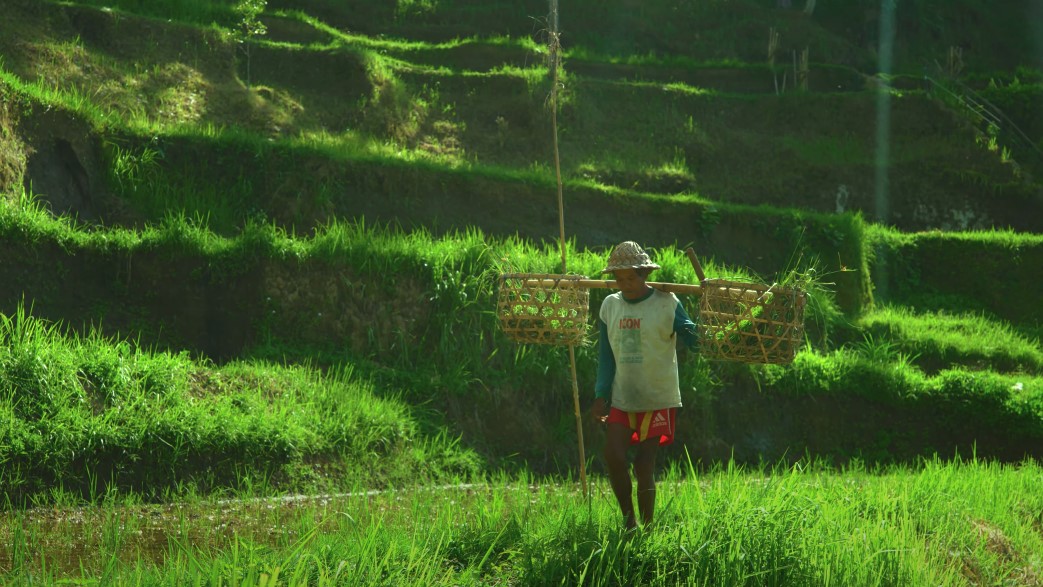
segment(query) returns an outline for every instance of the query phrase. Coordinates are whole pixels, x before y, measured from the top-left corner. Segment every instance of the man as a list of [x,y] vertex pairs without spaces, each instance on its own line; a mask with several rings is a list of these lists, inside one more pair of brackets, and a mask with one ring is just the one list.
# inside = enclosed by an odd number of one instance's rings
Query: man
[[605,298],[599,313],[599,354],[595,398],[591,408],[591,417],[606,424],[606,441],[604,455],[612,488],[624,518],[624,527],[628,530],[637,526],[627,454],[630,445],[637,445],[634,471],[637,482],[637,509],[645,526],[653,522],[656,492],[654,474],[658,447],[673,442],[677,410],[682,405],[679,391],[676,346],[677,334],[690,349],[695,346],[697,337],[694,324],[674,294],[657,290],[646,284],[646,279],[652,271],[659,268],[635,241],[626,241],[615,247],[602,273],[613,273],[620,291]]

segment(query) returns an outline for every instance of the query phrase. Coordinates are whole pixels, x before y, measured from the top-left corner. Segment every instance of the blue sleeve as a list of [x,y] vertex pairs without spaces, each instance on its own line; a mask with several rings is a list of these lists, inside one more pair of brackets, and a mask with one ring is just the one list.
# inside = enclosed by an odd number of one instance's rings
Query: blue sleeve
[[598,321],[599,329],[599,341],[598,364],[597,376],[595,386],[595,397],[604,399],[607,401],[611,401],[611,391],[616,369],[616,365],[613,353],[609,342],[607,330],[607,326],[599,317]]
[[680,302],[676,306],[674,321],[674,325],[673,329],[678,335],[686,347],[692,351],[697,350],[698,344],[698,332],[696,326],[689,316]]

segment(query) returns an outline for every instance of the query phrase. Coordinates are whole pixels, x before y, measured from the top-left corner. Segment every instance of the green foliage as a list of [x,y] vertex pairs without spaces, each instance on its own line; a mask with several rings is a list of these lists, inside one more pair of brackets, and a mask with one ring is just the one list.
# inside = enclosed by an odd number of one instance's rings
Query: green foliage
[[[807,461],[749,471],[730,462],[698,476],[683,467],[670,470],[659,485],[660,510],[653,528],[622,533],[615,503],[606,484],[596,483],[590,500],[579,499],[574,487],[527,479],[495,478],[484,484],[370,494],[359,493],[308,500],[217,503],[195,500],[172,510],[114,503],[94,510],[18,513],[1,519],[0,531],[11,537],[13,565],[0,579],[13,582],[89,581],[104,575],[108,584],[268,584],[272,581],[323,586],[345,584],[448,585],[502,583],[525,585],[704,585],[708,576],[718,585],[819,585],[827,582],[848,585],[946,585],[964,582],[968,567],[985,583],[1034,576],[1033,554],[1043,549],[1038,527],[1043,498],[1039,486],[1040,467],[1033,462],[1007,466],[970,459],[945,462],[931,458],[912,468],[865,468],[856,463],[841,471]],[[54,552],[44,561],[29,554],[45,546],[78,540],[98,546],[69,560]],[[229,535],[212,531],[218,522],[238,527]],[[142,532],[137,520],[148,520],[147,532]]]
[[97,6],[103,8],[115,8],[128,13],[138,14],[166,20],[170,19],[203,26],[209,26],[214,23],[230,28],[234,27],[242,12],[241,5],[259,2],[263,4],[267,0],[243,0],[238,4],[233,5],[232,1],[195,0],[84,0],[81,4]]
[[0,443],[0,461],[6,464],[0,487],[7,501],[17,503],[59,487],[88,499],[97,496],[99,481],[110,490],[137,491],[153,499],[179,486],[237,486],[252,478],[269,478],[287,469],[318,459],[370,464],[346,476],[355,482],[384,483],[410,479],[473,474],[478,463],[475,457],[445,433],[428,438],[421,435],[407,408],[393,395],[383,398],[371,384],[354,376],[350,364],[324,373],[306,366],[290,367],[258,362],[234,363],[219,368],[181,354],[152,353],[130,342],[111,340],[92,330],[83,337],[67,334],[60,325],[38,320],[20,306],[13,316],[0,315],[0,410],[8,415]]
[[[100,142],[111,191],[145,226],[140,230],[107,229],[54,218],[30,192],[0,210],[0,240],[24,255],[40,306],[78,323],[86,310],[63,304],[69,260],[89,258],[100,275],[119,276],[84,294],[90,306],[107,305],[128,331],[147,332],[136,320],[195,329],[192,337],[156,336],[170,354],[109,337],[101,324],[80,336],[18,310],[3,319],[8,339],[0,350],[0,484],[9,500],[57,501],[131,489],[153,500],[168,492],[262,486],[258,491],[322,487],[313,464],[333,462],[338,474],[369,487],[469,475],[481,465],[474,451],[516,463],[571,463],[571,433],[568,402],[567,361],[560,349],[517,346],[499,332],[495,314],[496,276],[507,270],[557,273],[561,265],[557,247],[521,231],[543,223],[541,197],[554,187],[545,144],[547,70],[532,20],[546,5],[503,1],[279,2],[290,11],[266,12],[266,0],[166,2],[116,1],[117,12],[93,14],[109,24],[141,14],[235,31],[244,48],[270,48],[272,85],[243,91],[237,78],[222,74],[234,35],[205,36],[188,70],[205,72],[198,96],[211,118],[172,125],[141,104],[153,90],[126,90],[126,101],[102,101],[105,85],[34,81],[0,68],[4,102],[84,120]],[[799,190],[821,190],[796,165],[861,176],[873,150],[856,121],[870,111],[863,93],[779,96],[709,90],[701,82],[745,84],[767,80],[761,32],[787,18],[813,55],[832,55],[866,69],[873,65],[866,37],[853,44],[815,25],[833,19],[863,38],[867,23],[845,20],[873,3],[829,3],[812,18],[791,19],[769,1],[609,4],[583,1],[566,9],[584,18],[569,20],[562,110],[568,210],[598,210],[595,221],[581,215],[585,240],[568,242],[568,271],[593,277],[603,265],[605,242],[624,231],[653,239],[660,281],[695,283],[694,273],[671,239],[697,238],[709,275],[761,280],[750,268],[807,291],[808,350],[789,368],[748,369],[779,400],[828,397],[895,408],[895,419],[931,415],[930,431],[953,429],[987,437],[974,418],[1031,446],[1040,439],[1039,341],[1025,334],[1040,322],[1033,292],[1040,282],[1037,238],[1013,233],[896,235],[854,216],[729,203],[771,197],[782,206]],[[432,537],[433,558],[447,565],[426,567],[405,554],[413,547],[374,532],[355,552],[310,532],[270,558],[245,541],[198,576],[261,579],[259,568],[294,568],[293,579],[336,582],[348,568],[374,580],[463,581],[488,577],[509,564],[521,583],[680,581],[690,570],[743,582],[813,582],[804,563],[814,511],[788,500],[742,510],[715,503],[704,528],[677,530],[678,544],[607,542],[601,528],[576,514],[532,537],[517,518],[483,518],[460,534]],[[22,54],[52,53],[70,74],[110,67],[123,82],[168,83],[156,76],[137,76],[140,47],[123,63],[116,47],[99,59],[82,39],[36,43],[27,36]],[[903,3],[900,22],[934,33],[949,31],[945,21],[964,8],[994,24],[1005,16],[975,1]],[[682,363],[685,404],[710,410],[732,373],[695,356]],[[217,315],[245,323],[247,361],[218,365],[192,358],[215,336]],[[986,92],[1029,129],[1039,81],[1026,70]],[[919,455],[950,446],[901,429],[885,442],[838,449],[887,460],[890,451]],[[288,18],[325,36],[322,42],[262,42],[263,16]],[[303,59],[335,59],[337,75],[304,92],[284,80]],[[199,303],[200,321],[138,305],[167,285]],[[838,572],[851,584],[908,582],[879,533],[872,557],[885,559],[886,578],[868,577],[864,566]],[[896,139],[895,165],[956,153],[957,146],[907,137]],[[882,299],[920,310],[871,312],[856,328],[848,320],[872,306],[871,267]],[[596,346],[575,349],[584,394],[595,369]],[[897,56],[916,70],[930,53],[910,40]],[[141,266],[169,267],[169,280],[140,285]],[[464,206],[489,228],[482,231],[456,223],[453,208]],[[280,99],[290,104],[285,126],[265,114]],[[962,173],[994,186],[994,177],[974,167]],[[984,308],[1006,320],[950,312]],[[835,134],[839,119],[855,119],[851,134]],[[296,556],[321,543],[313,565]],[[182,548],[178,562],[211,555]],[[591,322],[607,289],[591,297]],[[507,423],[490,413],[524,414]],[[661,554],[683,563],[663,569]],[[337,322],[353,303],[354,321]],[[278,290],[273,274],[294,284]],[[418,30],[422,41],[395,38]],[[226,290],[239,297],[218,306]],[[468,446],[455,436],[468,429]]]
[[[43,80],[27,81],[13,74],[0,65],[0,82],[12,90],[14,94],[21,99],[39,103],[45,107],[59,107],[74,112],[101,127],[108,126],[115,123],[117,118],[116,113],[102,109],[95,101],[75,87],[70,87],[47,83]],[[129,120],[125,120],[124,124],[133,124],[139,122],[133,117]]]
[[234,31],[235,38],[242,46],[246,56],[246,85],[249,89],[252,85],[251,73],[252,57],[251,47],[256,37],[262,36],[267,33],[267,26],[259,19],[267,5],[267,0],[240,0],[233,9],[240,19]]
[[140,153],[133,153],[128,150],[120,148],[118,144],[110,143],[108,147],[111,153],[111,160],[108,168],[111,175],[111,180],[118,189],[128,191],[134,190],[137,185],[154,179],[159,169],[159,164],[162,159],[162,153],[151,146],[143,148]]
[[989,318],[980,313],[954,313],[942,311],[918,313],[902,306],[885,306],[865,315],[859,321],[859,326],[867,332],[867,336],[877,336],[896,352],[915,355],[915,362],[927,370],[933,371],[957,364],[977,369],[986,369],[1001,372],[1027,372],[1037,374],[1043,373],[1043,352],[1038,339],[1031,338],[1017,331],[1009,322]]
[[901,350],[898,345],[888,340],[876,340],[872,334],[867,332],[862,341],[852,345],[851,349],[861,357],[873,364],[892,366],[897,369],[902,369],[910,367],[919,355],[911,355]]
[[[890,341],[874,339],[870,334],[864,341],[830,354],[800,353],[790,367],[767,366],[762,373],[762,384],[771,389],[796,394],[825,394],[848,393],[864,397],[880,404],[903,408],[913,413],[929,404],[939,430],[958,429],[963,426],[972,426],[986,430],[1001,430],[1010,437],[1034,438],[1043,436],[1043,380],[1033,375],[1004,375],[987,371],[973,371],[961,368],[946,369],[927,377],[912,363],[917,357],[903,351]],[[946,424],[946,419],[960,424]]]
[[1021,293],[1035,291],[1038,283],[1043,283],[1043,236],[1004,230],[953,233],[929,232],[905,235],[875,229],[870,241],[875,249],[874,274],[886,276],[887,282],[874,284],[877,289],[886,288],[889,296],[882,302],[913,307],[920,311],[979,312],[983,309],[1001,319],[1020,324],[1032,325],[1043,322],[1043,312],[1032,296]]

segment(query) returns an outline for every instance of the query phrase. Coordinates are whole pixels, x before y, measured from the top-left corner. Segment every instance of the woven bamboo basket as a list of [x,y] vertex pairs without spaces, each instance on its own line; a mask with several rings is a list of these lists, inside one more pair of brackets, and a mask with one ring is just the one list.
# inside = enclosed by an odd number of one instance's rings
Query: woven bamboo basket
[[806,303],[806,294],[798,289],[717,279],[703,280],[700,311],[701,352],[706,358],[754,363],[789,364],[803,343],[803,316]]
[[582,345],[586,339],[588,327],[589,289],[577,285],[583,276],[575,275],[538,274],[504,274],[499,277],[497,312],[502,331],[512,340],[521,343],[564,345]]

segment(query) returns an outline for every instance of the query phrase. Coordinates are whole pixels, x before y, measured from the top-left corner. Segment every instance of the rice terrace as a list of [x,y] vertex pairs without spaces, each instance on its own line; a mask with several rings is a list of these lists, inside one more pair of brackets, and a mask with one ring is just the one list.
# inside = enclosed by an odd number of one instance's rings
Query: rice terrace
[[[0,585],[507,585],[1042,586],[1043,574],[1043,2],[1018,0],[0,0]],[[650,307],[632,292],[673,303],[674,330],[665,333],[681,403],[624,411],[618,391],[633,371],[614,332],[647,327],[654,314],[605,319],[617,307]],[[671,443],[641,436],[666,413]]]

